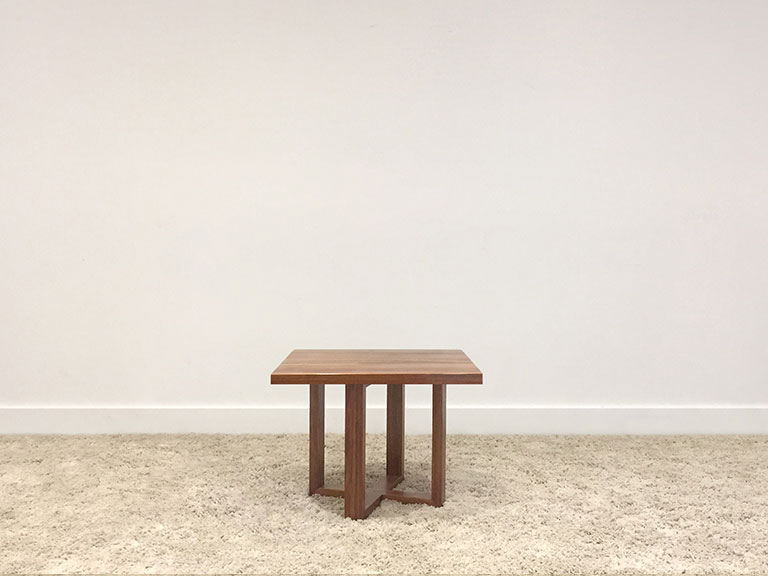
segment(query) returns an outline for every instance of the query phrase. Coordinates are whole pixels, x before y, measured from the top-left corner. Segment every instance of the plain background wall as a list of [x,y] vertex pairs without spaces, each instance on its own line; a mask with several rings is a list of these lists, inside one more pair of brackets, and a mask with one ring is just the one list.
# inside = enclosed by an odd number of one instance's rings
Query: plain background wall
[[[467,2],[104,1],[42,2],[0,0],[0,402],[6,430],[73,431],[162,428],[163,419],[179,418],[180,429],[230,430],[233,416],[243,430],[285,431],[304,428],[305,387],[269,387],[269,373],[292,348],[463,348],[485,373],[485,387],[451,387],[448,402],[466,431],[585,431],[584,422],[604,422],[602,431],[622,431],[623,415],[650,410],[634,431],[664,431],[675,418],[683,431],[768,430],[768,2],[691,1]],[[427,406],[428,390],[408,392],[412,406]],[[81,409],[100,411],[98,423],[88,425]],[[569,428],[559,418],[579,413],[586,417]],[[371,389],[370,404],[381,405],[384,391]],[[334,388],[328,403],[342,406],[341,389]],[[282,420],[272,408],[293,410]]]

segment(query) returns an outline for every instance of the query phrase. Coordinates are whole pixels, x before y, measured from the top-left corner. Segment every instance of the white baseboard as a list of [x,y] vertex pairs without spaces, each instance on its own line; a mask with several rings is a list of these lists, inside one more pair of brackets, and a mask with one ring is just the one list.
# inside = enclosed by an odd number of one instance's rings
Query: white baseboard
[[[457,406],[448,408],[447,424],[449,433],[468,434],[768,434],[768,405],[741,405],[737,406]],[[306,433],[308,423],[307,406],[229,406],[57,407],[0,407],[0,434],[186,433]],[[429,433],[431,413],[429,406],[406,407],[406,431],[412,434]],[[385,426],[385,411],[381,405],[367,408],[367,432],[382,433]],[[335,406],[326,409],[326,431],[339,433],[343,431],[343,407]]]

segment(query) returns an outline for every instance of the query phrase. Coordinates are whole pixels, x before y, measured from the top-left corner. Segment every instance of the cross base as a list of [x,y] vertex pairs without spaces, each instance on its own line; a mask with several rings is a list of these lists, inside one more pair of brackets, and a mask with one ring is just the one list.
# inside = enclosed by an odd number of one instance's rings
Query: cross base
[[365,519],[385,498],[403,503],[421,503],[438,507],[443,505],[445,497],[445,423],[446,417],[445,384],[433,384],[432,435],[432,481],[431,492],[409,492],[394,489],[404,479],[404,385],[387,385],[387,474],[367,490],[365,484],[365,400],[367,384],[346,384],[345,399],[345,486],[324,486],[324,440],[325,384],[311,384],[310,389],[310,413],[309,456],[310,462],[309,493],[345,498],[345,516],[354,519]]

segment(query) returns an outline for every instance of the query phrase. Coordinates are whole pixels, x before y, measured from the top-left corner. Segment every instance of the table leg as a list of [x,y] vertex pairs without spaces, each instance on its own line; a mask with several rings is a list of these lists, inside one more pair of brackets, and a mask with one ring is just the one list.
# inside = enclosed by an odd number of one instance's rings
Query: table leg
[[387,444],[386,461],[387,475],[399,477],[404,474],[404,449],[405,433],[404,410],[404,385],[395,385],[389,384],[387,388],[386,415],[387,419],[386,428],[386,440]]
[[315,494],[324,484],[324,463],[325,405],[325,385],[321,384],[308,385],[310,390],[309,413],[309,495]]
[[445,497],[446,461],[446,384],[433,384],[432,430],[432,482],[431,491],[432,505],[438,507],[443,505]]
[[366,509],[365,501],[366,493],[365,479],[366,405],[366,385],[347,384],[345,392],[345,483],[344,487],[345,509],[345,516],[354,519],[364,518]]

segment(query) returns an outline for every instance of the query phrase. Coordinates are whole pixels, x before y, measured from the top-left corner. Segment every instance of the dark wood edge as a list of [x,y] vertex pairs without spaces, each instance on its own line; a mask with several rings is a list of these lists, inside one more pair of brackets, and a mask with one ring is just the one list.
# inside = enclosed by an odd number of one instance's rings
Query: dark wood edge
[[325,385],[309,386],[309,394],[310,398],[309,405],[309,494],[313,493],[324,484],[325,435]]
[[315,489],[314,493],[319,495],[335,497],[344,497],[344,490],[343,486],[337,485],[331,486],[322,486],[316,489]]
[[278,374],[272,373],[270,383],[274,385],[291,385],[334,384],[343,385],[350,384],[369,385],[373,384],[380,385],[384,384],[415,385],[452,384],[461,385],[481,385],[483,381],[482,374],[471,373],[459,374],[376,374],[362,376],[350,374]]
[[431,494],[426,492],[411,492],[396,490],[388,490],[383,493],[383,498],[393,500],[407,504],[412,504],[416,503],[421,504],[427,504],[432,505],[432,501]]

